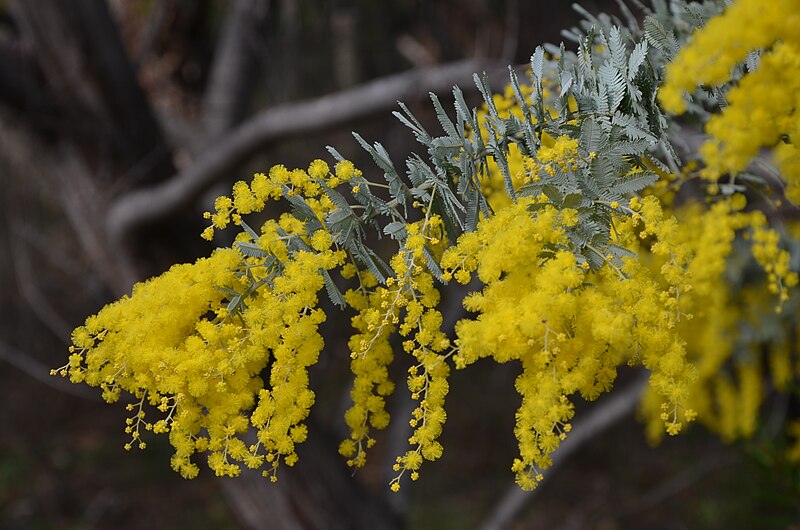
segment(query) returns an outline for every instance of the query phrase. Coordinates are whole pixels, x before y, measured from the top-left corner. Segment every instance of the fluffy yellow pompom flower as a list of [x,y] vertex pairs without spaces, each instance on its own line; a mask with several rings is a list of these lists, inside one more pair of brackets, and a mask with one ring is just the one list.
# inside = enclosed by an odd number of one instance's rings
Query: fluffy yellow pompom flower
[[800,203],[800,157],[794,144],[800,135],[800,122],[795,118],[800,99],[800,0],[778,0],[767,2],[756,0],[736,0],[723,12],[698,31],[667,68],[666,80],[659,93],[659,99],[666,110],[678,113],[685,111],[686,106],[683,94],[702,84],[724,84],[729,80],[731,69],[753,51],[761,51],[757,68],[747,73],[726,95],[728,104],[723,111],[708,121],[706,130],[713,139],[700,150],[708,167],[701,174],[714,181],[725,173],[734,174],[743,171],[763,147],[774,148],[776,161],[787,184],[786,197],[794,203]]

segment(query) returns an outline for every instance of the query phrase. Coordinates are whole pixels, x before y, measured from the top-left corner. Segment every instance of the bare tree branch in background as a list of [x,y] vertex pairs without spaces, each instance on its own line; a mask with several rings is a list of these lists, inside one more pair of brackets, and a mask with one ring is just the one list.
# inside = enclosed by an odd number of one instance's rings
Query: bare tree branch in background
[[15,127],[11,119],[0,119],[0,135],[4,140],[0,145],[0,154],[20,175],[30,175],[33,182],[48,193],[50,199],[60,205],[77,240],[93,271],[111,291],[120,294],[126,293],[138,276],[126,253],[114,251],[108,243],[103,224],[103,211],[104,198],[76,153],[67,147],[56,152],[24,127]]
[[[17,238],[30,249],[35,251],[38,258],[44,258],[49,266],[51,266],[61,274],[68,276],[77,276],[85,274],[85,267],[76,256],[68,252],[74,249],[67,243],[56,241],[46,235],[29,224],[25,223],[13,223],[13,230],[12,235]],[[8,222],[10,227],[13,222]]]
[[732,465],[738,461],[738,456],[731,452],[713,455],[694,463],[682,471],[655,485],[649,490],[645,492],[637,499],[621,509],[615,516],[622,518],[630,517],[652,508],[687,489],[709,474],[718,470],[723,467]]
[[[301,80],[301,69],[292,67],[300,60],[300,46],[302,34],[301,3],[294,0],[274,0],[274,5],[278,13],[278,23],[281,31],[275,43],[281,50],[280,56],[268,58],[277,62],[277,69],[281,74],[280,81],[270,83],[270,91],[275,92],[277,101],[287,101],[292,99],[291,95],[295,93]],[[269,57],[265,52],[264,57]]]
[[258,60],[255,43],[259,37],[270,10],[270,0],[238,0],[233,2],[225,21],[216,49],[204,97],[203,108],[204,134],[206,141],[215,140],[243,118],[257,81],[253,76],[260,71],[257,67]]
[[502,59],[508,62],[512,62],[517,52],[519,44],[520,22],[520,9],[519,0],[510,0],[505,7],[506,11],[505,18],[505,29],[502,49],[501,54]]
[[298,449],[300,460],[294,468],[283,473],[275,485],[262,476],[260,471],[244,469],[238,478],[223,480],[223,491],[243,527],[256,530],[267,527],[265,521],[276,521],[276,527],[289,530],[346,530],[357,529],[380,530],[399,530],[405,526],[390,508],[362,489],[339,457],[336,440],[330,439],[322,426],[309,419],[309,428],[313,433]]
[[[91,136],[87,138],[72,138],[73,142],[84,150],[109,149],[119,167],[128,169],[154,151],[160,151],[163,138],[145,95],[140,87],[106,3],[102,0],[82,0],[74,2],[51,2],[47,0],[15,0],[11,5],[13,15],[21,30],[22,46],[29,49],[49,87],[52,98],[67,119],[91,123]],[[151,182],[165,177],[174,172],[167,152],[163,152],[158,161],[136,178]]]
[[343,6],[334,8],[331,18],[331,22],[333,57],[334,70],[337,88],[345,88],[356,84],[360,77],[358,55],[358,13],[355,9]]
[[119,295],[127,293],[131,285],[141,278],[127,251],[113,240],[109,244],[103,224],[103,208],[106,202],[90,176],[89,172],[76,155],[66,155],[60,169],[54,172],[53,178],[55,179],[60,199],[75,234],[93,263],[98,273],[112,290]]
[[634,410],[644,389],[647,379],[644,375],[623,389],[616,390],[589,409],[579,422],[575,422],[570,434],[553,455],[551,465],[536,489],[532,491],[523,491],[515,484],[511,485],[480,526],[480,530],[504,530],[514,522],[547,481],[568,458],[586,444],[617,423],[631,414]]
[[45,294],[41,290],[34,278],[33,263],[27,250],[17,234],[18,230],[12,225],[10,241],[10,253],[18,288],[28,305],[40,321],[61,341],[66,343],[69,339],[73,327],[67,321],[52,305]]
[[272,143],[337,126],[393,108],[398,100],[416,100],[426,93],[449,91],[454,84],[471,85],[473,73],[486,69],[497,72],[505,69],[492,62],[463,61],[420,70],[414,70],[371,81],[356,87],[308,101],[286,104],[261,111],[215,143],[214,148],[205,150],[190,167],[166,181],[144,189],[134,191],[120,197],[110,208],[107,220],[109,231],[115,239],[123,241],[142,225],[157,221],[191,202],[216,181],[225,176],[254,153]]
[[[693,127],[687,126],[682,128],[677,134],[672,135],[672,140],[676,149],[681,156],[687,159],[693,159],[697,158],[701,148],[711,137]],[[782,193],[785,189],[786,185],[778,171],[768,157],[760,156],[753,159],[746,169],[746,171],[763,178],[773,189]]]
[[96,392],[87,387],[78,387],[67,380],[60,378],[56,378],[49,375],[51,368],[43,364],[25,352],[21,351],[0,340],[0,360],[4,361],[41,383],[56,390],[85,399],[95,401],[100,401],[101,399]]

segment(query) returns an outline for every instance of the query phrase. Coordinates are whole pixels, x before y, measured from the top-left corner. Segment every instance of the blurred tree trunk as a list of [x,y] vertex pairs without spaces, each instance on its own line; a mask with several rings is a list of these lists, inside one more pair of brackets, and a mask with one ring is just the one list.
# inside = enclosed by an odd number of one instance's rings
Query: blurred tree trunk
[[64,121],[82,123],[79,132],[65,135],[82,153],[85,160],[98,162],[91,167],[98,176],[104,174],[143,184],[165,179],[175,171],[158,125],[134,72],[108,8],[103,0],[79,0],[68,2],[54,2],[47,0],[14,0],[12,10],[21,34],[22,47],[38,65],[38,70],[49,90],[49,95]]
[[242,475],[234,479],[224,479],[224,492],[242,525],[250,529],[279,528],[283,530],[399,530],[405,526],[399,517],[386,505],[376,500],[371,494],[360,487],[355,477],[349,473],[336,449],[338,441],[326,435],[322,426],[309,422],[310,436],[298,449],[300,459],[296,467],[282,469],[277,483],[272,483],[257,471],[243,470]]
[[60,200],[80,241],[92,241],[90,253],[99,273],[114,292],[124,294],[143,271],[136,259],[138,252],[135,242],[116,241],[106,233],[104,220],[109,199],[109,188],[119,192],[135,186],[164,180],[174,173],[171,154],[145,95],[141,88],[106,3],[101,0],[79,0],[72,2],[52,2],[45,0],[17,0],[10,5],[19,34],[17,57],[30,75],[27,82],[43,86],[38,108],[15,108],[20,114],[47,108],[51,114],[33,122],[32,132],[44,148],[55,152],[64,171],[47,176],[56,198]]

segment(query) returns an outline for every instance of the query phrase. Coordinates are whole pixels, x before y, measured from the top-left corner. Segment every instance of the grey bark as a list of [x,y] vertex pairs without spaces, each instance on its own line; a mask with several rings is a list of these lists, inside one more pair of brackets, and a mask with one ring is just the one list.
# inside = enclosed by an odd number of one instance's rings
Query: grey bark
[[233,169],[258,151],[273,143],[313,132],[321,131],[390,109],[400,100],[415,100],[428,92],[449,91],[454,84],[472,84],[472,73],[484,68],[499,71],[499,67],[480,62],[465,61],[419,70],[414,70],[375,80],[350,89],[308,101],[287,104],[264,110],[244,122],[215,144],[215,148],[204,151],[192,165],[166,181],[144,189],[134,191],[119,198],[110,208],[107,223],[110,231],[116,239],[123,240],[142,226],[164,218],[180,208],[189,204],[219,179],[230,173]]

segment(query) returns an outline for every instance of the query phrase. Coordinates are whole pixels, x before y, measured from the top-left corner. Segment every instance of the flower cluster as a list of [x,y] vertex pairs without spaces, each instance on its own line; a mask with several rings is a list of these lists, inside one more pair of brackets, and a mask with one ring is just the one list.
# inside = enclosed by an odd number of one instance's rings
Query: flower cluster
[[[514,430],[520,450],[511,467],[521,488],[533,489],[571,429],[577,396],[590,401],[613,388],[620,366],[640,366],[651,374],[641,406],[651,440],[678,433],[696,419],[729,440],[754,434],[768,375],[778,390],[789,390],[800,374],[796,348],[798,299],[789,230],[748,203],[749,188],[729,181],[704,198],[688,184],[698,172],[695,161],[678,168],[665,143],[653,136],[666,125],[634,104],[647,98],[657,106],[640,68],[648,58],[648,46],[639,42],[629,56],[619,30],[603,33],[605,61],[592,76],[591,39],[587,36],[573,71],[561,69],[560,86],[540,70],[534,88],[513,84],[470,116],[457,104],[459,126],[451,123],[436,99],[437,115],[448,136],[433,139],[411,115],[403,119],[429,148],[434,169],[418,156],[408,158],[408,183],[399,176],[384,148],[357,137],[385,173],[386,184],[372,181],[334,151],[335,167],[316,159],[304,170],[278,166],[233,185],[232,195],[217,198],[202,238],[233,224],[242,228],[233,246],[135,286],[132,295],[110,304],[75,330],[68,363],[54,372],[100,388],[110,403],[124,392],[134,395],[126,428],[133,444],[143,448],[142,429],[167,434],[175,450],[172,466],[187,478],[197,475],[196,453],[206,453],[209,467],[219,475],[236,476],[244,464],[275,480],[279,466],[297,462],[296,447],[309,436],[305,423],[315,399],[308,373],[324,349],[318,293],[324,289],[333,303],[353,311],[349,350],[353,379],[345,421],[350,434],[338,447],[350,467],[363,468],[377,431],[390,425],[386,401],[396,388],[390,374],[397,341],[407,355],[406,387],[416,404],[409,421],[409,449],[397,457],[389,487],[397,492],[405,475],[416,481],[423,462],[439,459],[451,365],[463,369],[484,358],[521,364],[515,387],[521,397]],[[724,83],[749,50],[764,49],[759,66],[726,92],[730,105],[707,123],[713,140],[702,149],[706,164],[699,174],[712,179],[742,171],[762,146],[775,146],[775,156],[788,181],[787,198],[800,198],[800,161],[791,142],[800,132],[794,111],[800,103],[797,0],[780,0],[770,4],[739,0],[695,36],[671,67],[660,99],[669,110],[684,110],[683,93],[699,83]],[[471,316],[444,330],[440,291],[453,282],[476,287],[462,301]],[[293,208],[253,230],[244,218],[281,197]],[[392,238],[392,256],[383,262],[367,231]],[[341,294],[331,273],[335,271],[352,287]],[[519,97],[536,98],[536,119]],[[162,413],[154,422],[147,414],[150,407]]]
[[[514,142],[508,146],[507,162],[513,186],[516,191],[527,184],[540,182],[544,175],[554,176],[557,171],[566,172],[577,169],[578,164],[588,162],[581,159],[578,150],[578,140],[566,135],[559,135],[554,138],[549,132],[543,131],[540,139],[541,145],[534,157],[526,156]],[[492,207],[498,209],[508,205],[511,200],[505,189],[503,173],[497,163],[488,163],[481,180],[481,191],[487,198]],[[509,84],[502,94],[493,94],[493,102],[500,118],[506,119],[511,116],[522,118],[523,114],[512,88]],[[477,111],[478,123],[485,123],[489,114],[485,104]],[[549,100],[554,95],[548,86],[555,84],[553,80],[547,78],[548,84],[543,89],[542,99]],[[554,119],[558,117],[558,112],[551,106],[547,106],[546,114]],[[567,109],[573,112],[578,111],[574,99],[570,98]],[[479,131],[485,142],[488,138],[489,131],[484,127]],[[528,86],[521,86],[522,95],[530,95],[532,89]],[[570,125],[578,124],[576,120],[569,120]],[[532,117],[532,123],[537,123],[536,119]]]
[[[206,212],[204,218],[211,220],[211,225],[203,231],[202,238],[212,241],[215,229],[223,229],[232,223],[236,225],[241,224],[243,215],[262,211],[268,201],[284,197],[304,196],[306,202],[320,221],[324,221],[324,216],[336,208],[329,196],[324,193],[324,187],[335,187],[342,183],[361,177],[361,172],[350,161],[344,160],[337,163],[332,174],[327,162],[317,159],[310,164],[308,170],[299,169],[289,170],[283,165],[272,166],[268,174],[260,173],[255,174],[250,184],[243,181],[236,182],[233,187],[232,197],[220,196],[215,201],[215,212]],[[287,223],[292,223],[290,217],[285,217]]]
[[[748,330],[763,329],[769,319],[779,319],[783,304],[789,299],[789,288],[779,292],[777,282],[796,285],[798,275],[781,266],[782,276],[775,274],[775,262],[789,260],[788,252],[780,248],[778,233],[765,225],[765,218],[760,211],[746,211],[746,200],[741,194],[719,198],[707,209],[694,202],[675,209],[673,214],[681,221],[673,227],[672,248],[679,248],[684,256],[685,283],[673,302],[680,320],[676,322],[676,329],[685,342],[686,357],[695,369],[696,378],[687,390],[684,406],[695,413],[700,421],[727,440],[753,435],[759,408],[763,401],[762,383],[764,376],[760,359],[763,346],[758,338],[761,333],[751,334]],[[779,340],[769,345],[766,363],[778,388],[786,389],[787,381],[794,377],[787,341]],[[740,289],[730,285],[730,264],[733,259],[747,258],[745,251],[750,248],[750,260],[762,266],[767,274],[754,277],[754,285]],[[648,420],[647,431],[651,440],[658,441],[664,433],[661,404],[662,400],[651,388],[643,400],[643,411]],[[670,262],[655,249],[649,258],[643,254],[644,260],[653,271],[669,272]]]
[[388,378],[388,365],[394,357],[388,339],[396,331],[404,338],[403,349],[414,358],[407,381],[412,399],[419,401],[409,422],[414,431],[408,441],[413,448],[397,458],[393,469],[399,473],[391,482],[392,490],[399,491],[401,478],[408,470],[412,480],[417,480],[422,460],[436,460],[442,455],[442,445],[437,441],[446,418],[444,403],[449,387],[447,379],[450,369],[446,361],[449,354],[442,353],[450,347],[450,341],[441,330],[442,316],[437,307],[440,297],[431,274],[424,265],[426,261],[424,249],[428,246],[436,247],[441,241],[443,230],[441,217],[429,214],[424,220],[406,225],[406,237],[403,245],[390,261],[393,275],[387,278],[385,286],[376,286],[371,278],[363,287],[361,292],[351,291],[347,293],[348,301],[359,313],[353,319],[353,325],[359,332],[350,339],[352,366],[355,378],[351,396],[354,402],[345,417],[352,435],[340,445],[340,451],[352,466],[361,467],[366,463],[365,449],[375,443],[368,433],[368,424],[378,429],[386,427],[389,418],[384,408],[384,397],[392,391],[393,385]]
[[726,173],[733,175],[742,172],[763,147],[774,147],[775,159],[787,184],[786,197],[794,203],[800,203],[800,156],[793,140],[800,136],[800,128],[795,112],[800,100],[800,36],[796,30],[800,25],[800,3],[796,0],[782,0],[766,3],[755,0],[737,0],[728,7],[722,15],[714,18],[694,35],[691,41],[668,67],[666,81],[659,93],[660,100],[667,110],[678,113],[687,109],[683,94],[699,85],[722,85],[730,79],[731,69],[752,54],[760,52],[760,59],[754,71],[750,71],[726,93],[727,105],[723,111],[709,119],[705,129],[713,138],[700,150],[707,165],[703,177],[715,180]]
[[[350,438],[340,443],[339,452],[348,459],[348,466],[363,467],[366,463],[366,452],[376,441],[370,437],[370,427],[382,429],[388,426],[390,418],[385,406],[385,398],[394,391],[395,386],[389,377],[389,367],[395,357],[390,340],[399,322],[400,300],[406,298],[397,292],[393,293],[383,287],[378,287],[376,278],[369,271],[359,272],[352,264],[346,276],[358,274],[360,288],[348,290],[345,296],[349,306],[359,312],[352,319],[352,325],[356,332],[350,337],[349,344],[351,351],[351,367],[354,377],[350,395],[353,403],[344,416],[350,431]],[[392,296],[394,303],[389,306],[386,300]]]
[[[700,420],[727,440],[754,435],[759,408],[765,397],[763,382],[767,367],[777,390],[788,390],[788,382],[799,375],[790,337],[796,333],[797,298],[790,293],[799,280],[790,267],[790,255],[774,222],[758,211],[743,212],[745,197],[736,196],[730,201],[721,201],[705,213],[697,208],[683,209],[680,215],[686,230],[683,245],[697,245],[698,258],[708,254],[704,247],[716,248],[713,271],[699,259],[697,265],[713,273],[696,282],[694,312],[699,318],[682,326],[684,335],[690,337],[689,354],[700,375],[691,392],[692,407],[698,411]],[[751,0],[737,0],[697,32],[667,68],[666,80],[659,92],[659,100],[668,111],[679,113],[688,110],[685,94],[699,85],[720,87],[724,104],[722,110],[708,119],[705,130],[712,138],[700,149],[705,166],[699,176],[716,181],[727,174],[733,183],[765,147],[770,148],[785,185],[784,196],[794,204],[800,203],[800,159],[794,142],[800,134],[795,112],[800,102],[800,40],[796,29],[800,26],[800,3],[794,0],[765,3]],[[767,275],[739,288],[729,283],[731,246],[736,231],[749,240],[752,257]],[[651,435],[658,436],[659,428],[651,423]],[[792,315],[780,318],[786,306]],[[728,84],[733,76],[740,77],[737,82]],[[738,207],[725,208],[736,200]],[[774,337],[762,330],[773,329]],[[716,245],[708,240],[717,237]]]
[[[331,234],[323,229],[309,233],[302,222],[289,215],[265,222],[259,234],[245,232],[237,238],[237,249],[221,249],[193,264],[177,265],[164,274],[134,287],[132,295],[109,305],[74,331],[69,364],[57,371],[74,381],[102,387],[105,400],[116,401],[123,390],[135,396],[139,402],[127,407],[135,413],[126,423],[133,442],[142,447],[140,428],[168,434],[175,451],[171,465],[187,479],[198,474],[198,466],[190,460],[196,452],[208,452],[208,466],[219,475],[236,476],[240,471],[239,462],[256,469],[269,462],[272,479],[281,460],[291,466],[297,459],[295,445],[306,439],[305,420],[314,401],[314,392],[308,388],[308,367],[316,363],[324,342],[317,329],[326,316],[318,306],[317,292],[324,286],[323,272],[341,266],[345,253],[334,249]],[[306,172],[275,166],[268,177],[259,173],[249,186],[241,181],[234,186],[232,198],[218,197],[215,214],[208,214],[215,228],[244,223],[240,216],[263,209],[267,200],[300,190],[319,195],[320,180],[354,176],[350,162],[336,166],[340,177],[328,175],[328,165],[318,160]],[[156,407],[165,417],[153,422],[146,420],[145,404]],[[242,436],[251,425],[257,430],[257,443],[247,446]],[[313,204],[321,217],[331,206],[322,198]]]
[[[662,287],[638,260],[627,260],[621,270],[610,266],[590,273],[573,252],[558,249],[566,244],[565,230],[577,221],[570,209],[559,211],[550,207],[528,211],[536,199],[523,199],[481,222],[476,233],[466,234],[441,257],[447,274],[466,284],[474,271],[485,287],[465,299],[465,308],[478,313],[477,318],[460,321],[456,326],[457,344],[456,366],[462,367],[488,356],[499,362],[520,361],[523,371],[515,386],[522,396],[515,432],[520,443],[520,457],[513,464],[519,486],[530,490],[542,477],[541,470],[551,465],[551,455],[570,431],[573,406],[569,396],[577,392],[591,401],[612,387],[620,363],[640,362],[652,371],[651,386],[664,397],[664,420],[671,435],[680,431],[682,420],[692,421],[694,412],[684,408],[688,387],[694,376],[692,367],[685,360],[685,345],[673,328],[680,315],[670,286]],[[674,219],[664,220],[657,202],[652,198],[640,206],[646,229],[661,236],[656,244],[664,245]],[[638,222],[630,218],[620,223],[621,243],[629,243],[636,237],[631,230]]]

